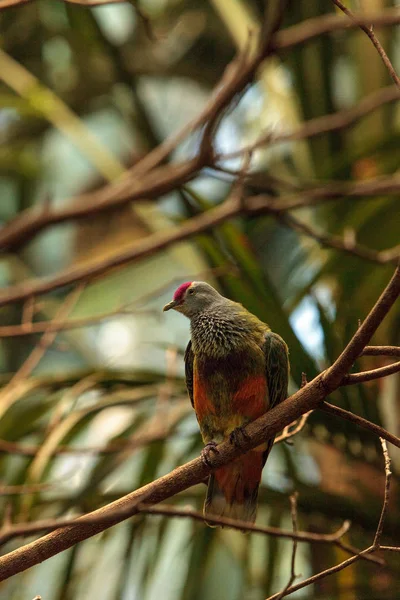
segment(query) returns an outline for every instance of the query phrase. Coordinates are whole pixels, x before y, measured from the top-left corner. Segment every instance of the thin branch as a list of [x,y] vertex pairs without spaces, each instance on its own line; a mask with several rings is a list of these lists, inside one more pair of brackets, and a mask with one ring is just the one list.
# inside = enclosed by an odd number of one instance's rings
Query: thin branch
[[290,587],[281,592],[270,597],[268,600],[281,600],[281,598],[310,585],[334,573],[341,571],[360,559],[369,555],[378,550],[387,550],[396,552],[400,549],[396,547],[380,546],[380,541],[387,512],[389,499],[391,475],[389,454],[388,453],[385,440],[381,438],[382,447],[385,463],[385,481],[384,498],[380,517],[376,531],[373,544],[369,547],[337,565],[322,571],[310,577],[298,584]]
[[387,445],[385,439],[380,438],[381,445],[384,458],[385,470],[385,479],[384,500],[380,517],[374,540],[373,544],[374,548],[380,548],[380,540],[382,536],[384,524],[388,508],[389,499],[390,493],[390,487],[392,474],[391,469],[391,462],[389,454],[387,449]]
[[325,412],[329,413],[354,423],[359,426],[367,430],[372,432],[400,449],[400,438],[390,433],[378,425],[342,408],[336,406],[324,401],[320,408]]
[[293,131],[275,132],[270,131],[264,134],[257,140],[253,143],[240,149],[230,153],[218,155],[217,159],[219,162],[239,157],[246,152],[253,152],[257,149],[267,144],[269,147],[283,142],[296,141],[312,138],[323,134],[341,130],[350,127],[372,112],[384,105],[400,100],[400,93],[397,86],[391,85],[373,92],[362,99],[353,107],[306,121]]
[[363,349],[362,356],[383,356],[396,357],[400,357],[400,346],[368,346]]
[[[6,385],[0,392],[0,416],[4,414],[6,411],[21,394],[26,386],[26,381],[33,370],[39,363],[49,347],[52,345],[57,335],[57,332],[45,330],[39,341],[25,360]],[[84,285],[79,285],[69,294],[61,305],[56,314],[55,319],[61,322],[66,319],[78,300],[83,290]]]
[[[179,242],[190,238],[195,235],[206,231],[232,218],[240,215],[244,212],[248,214],[275,214],[276,208],[271,205],[265,204],[258,198],[246,200],[246,207],[244,211],[241,203],[233,199],[192,218],[187,220],[180,225],[165,231],[156,232],[143,240],[125,248],[123,251],[107,257],[98,262],[72,267],[51,278],[40,279],[7,288],[0,295],[0,307],[36,295],[47,293],[56,289],[81,281],[91,280],[111,271],[116,268],[143,258],[150,256]],[[379,253],[369,252],[373,255],[367,257],[380,263],[397,262],[394,257],[390,255],[390,260],[385,260]],[[398,184],[400,190],[400,178]],[[351,252],[348,248],[344,248]]]
[[397,264],[400,254],[400,246],[385,250],[380,251],[376,251],[364,246],[358,244],[353,241],[350,242],[341,237],[321,232],[290,214],[282,214],[279,218],[282,223],[289,228],[315,240],[319,244],[324,247],[331,248],[342,251],[365,260],[382,264],[392,263]]
[[351,385],[374,380],[391,375],[395,373],[400,372],[400,360],[398,362],[371,370],[358,373],[350,374],[346,375],[343,379],[341,385]]
[[275,438],[274,443],[275,444],[281,443],[282,441],[286,441],[299,433],[304,427],[309,417],[313,411],[311,410],[302,415],[299,420],[287,426],[281,434]]
[[380,27],[395,25],[400,23],[400,15],[397,7],[383,9],[374,13],[361,13],[353,14],[353,21],[334,13],[322,15],[302,22],[279,31],[273,38],[274,47],[277,51],[287,49],[299,44],[307,42],[318,36],[343,30],[354,29],[362,25]]
[[[372,24],[366,25],[361,23],[357,23],[360,29],[366,33],[375,47],[377,51],[388,71],[391,77],[395,83],[400,90],[400,79],[395,70],[390,60],[378,39],[377,38],[373,30]],[[356,16],[339,0],[332,0],[335,5],[353,21],[356,21]]]
[[[290,587],[285,591],[284,596],[286,596],[298,590],[308,586],[330,575],[340,571],[346,568],[362,558],[364,556],[374,551],[373,546],[366,549],[338,564],[319,573],[314,575],[295,585]],[[280,592],[268,598],[268,600],[277,600],[282,597],[281,592]]]
[[339,385],[345,373],[349,370],[356,360],[361,354],[384,317],[398,298],[400,293],[400,267],[397,267],[395,272],[391,280],[378,300],[354,335],[350,342],[332,366],[325,371],[322,377],[322,384],[329,389],[332,385],[335,388]]
[[[210,520],[213,524],[224,526],[241,531],[245,531],[308,543],[336,543],[350,530],[350,521],[345,521],[337,531],[327,534],[297,531],[289,531],[274,527],[259,526],[243,521],[221,517],[211,516]],[[103,522],[102,518],[97,519],[89,518],[85,514],[78,517],[63,519],[50,519],[25,523],[7,524],[0,530],[0,546],[17,537],[27,537],[37,533],[65,528],[77,523],[78,518],[81,524],[86,523],[94,524]],[[129,509],[129,516],[134,516],[138,513],[178,518],[186,518],[204,523],[204,517],[203,513],[187,508],[178,508],[174,506],[164,505],[157,507],[149,506],[142,502],[139,502]],[[108,523],[107,518],[103,523]]]
[[[293,538],[292,552],[291,561],[291,567],[290,576],[287,584],[279,595],[277,600],[281,600],[286,594],[286,592],[292,585],[296,578],[298,578],[295,572],[295,563],[297,548],[297,539]],[[297,492],[290,496],[291,512],[293,531],[295,534],[298,528],[297,521],[297,497],[298,495]]]

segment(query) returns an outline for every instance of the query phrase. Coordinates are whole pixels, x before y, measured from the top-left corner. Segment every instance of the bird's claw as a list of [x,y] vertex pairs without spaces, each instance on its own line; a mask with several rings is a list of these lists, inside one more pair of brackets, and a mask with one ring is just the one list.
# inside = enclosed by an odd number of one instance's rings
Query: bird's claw
[[245,430],[244,427],[238,427],[235,429],[230,433],[229,440],[231,444],[237,446],[237,447],[241,447],[243,442],[248,440],[251,438],[250,437]]
[[219,454],[219,451],[217,447],[217,443],[215,442],[208,442],[204,447],[201,452],[201,457],[204,464],[208,467],[212,467],[212,465],[210,461],[210,457],[211,453]]

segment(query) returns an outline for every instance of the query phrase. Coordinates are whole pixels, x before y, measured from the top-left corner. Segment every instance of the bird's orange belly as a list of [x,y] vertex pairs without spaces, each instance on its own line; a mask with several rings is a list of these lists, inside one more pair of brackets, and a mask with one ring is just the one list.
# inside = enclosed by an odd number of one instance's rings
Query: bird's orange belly
[[217,420],[234,419],[238,421],[237,427],[244,423],[254,420],[266,412],[268,408],[268,395],[267,384],[265,376],[257,376],[253,375],[248,377],[241,382],[226,388],[223,394],[218,394],[216,390],[217,382],[209,381],[203,381],[196,372],[194,375],[194,406],[197,417],[200,423],[205,419],[216,418]]

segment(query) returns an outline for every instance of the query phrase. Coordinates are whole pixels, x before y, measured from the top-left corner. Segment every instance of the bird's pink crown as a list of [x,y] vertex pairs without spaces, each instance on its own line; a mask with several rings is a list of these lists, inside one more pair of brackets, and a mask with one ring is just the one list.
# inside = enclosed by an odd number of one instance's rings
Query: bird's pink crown
[[173,299],[178,302],[182,300],[185,293],[187,289],[191,286],[192,282],[186,282],[182,284],[176,289],[176,290],[174,294]]

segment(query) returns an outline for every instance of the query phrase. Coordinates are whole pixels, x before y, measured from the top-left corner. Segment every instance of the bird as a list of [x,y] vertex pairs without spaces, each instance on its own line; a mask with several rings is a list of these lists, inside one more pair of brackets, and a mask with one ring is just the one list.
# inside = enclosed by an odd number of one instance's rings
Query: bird
[[[211,453],[218,453],[217,445],[226,440],[240,446],[247,434],[244,430],[246,426],[286,398],[290,370],[287,345],[282,338],[242,305],[223,296],[210,284],[200,281],[184,282],[177,288],[171,301],[163,307],[163,311],[174,310],[190,319],[190,339],[184,355],[186,386],[191,403],[194,409],[205,446],[201,455],[205,463],[210,466]],[[273,438],[226,465],[216,469],[209,475],[208,486],[203,512],[207,525],[207,516],[227,518],[254,523],[256,518],[258,494],[262,471],[273,444]]]

